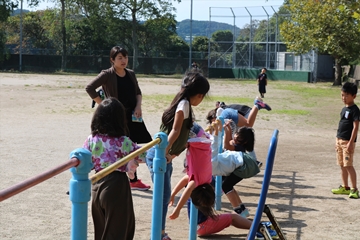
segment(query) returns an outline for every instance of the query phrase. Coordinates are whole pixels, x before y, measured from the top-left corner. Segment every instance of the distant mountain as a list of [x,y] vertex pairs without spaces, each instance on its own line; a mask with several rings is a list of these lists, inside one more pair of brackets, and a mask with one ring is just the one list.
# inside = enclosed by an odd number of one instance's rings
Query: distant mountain
[[[192,34],[193,38],[196,36],[202,36],[211,37],[212,34],[217,31],[222,30],[230,30],[232,33],[234,30],[234,26],[226,23],[217,22],[213,21],[201,21],[193,20],[192,23]],[[187,19],[177,23],[177,34],[181,37],[186,41],[189,42],[190,30],[190,21],[191,20]],[[237,27],[235,27],[235,34],[237,37],[241,29]]]
[[[13,11],[11,15],[12,16],[20,15],[20,11],[22,10],[19,9],[17,9]],[[23,10],[23,14],[30,12],[29,10],[23,9],[22,12]]]

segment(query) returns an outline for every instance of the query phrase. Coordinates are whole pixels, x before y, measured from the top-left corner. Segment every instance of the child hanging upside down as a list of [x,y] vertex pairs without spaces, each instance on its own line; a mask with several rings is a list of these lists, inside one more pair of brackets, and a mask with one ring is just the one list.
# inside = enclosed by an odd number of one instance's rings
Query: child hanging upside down
[[254,101],[254,105],[252,108],[248,106],[244,105],[236,104],[225,105],[225,103],[220,104],[219,107],[210,111],[209,112],[206,118],[210,124],[215,121],[217,117],[221,116],[225,119],[231,119],[235,123],[237,127],[247,126],[248,127],[253,127],[257,116],[258,111],[261,109],[265,109],[269,111],[272,109],[268,104],[264,103],[262,99],[257,96]]
[[[176,194],[182,189],[186,187],[178,202],[169,218],[174,220],[179,216],[181,208],[187,203],[189,212],[189,196],[195,207],[199,210],[198,221],[198,227],[197,234],[200,236],[210,235],[221,231],[231,225],[237,228],[244,229],[249,229],[251,226],[251,221],[237,213],[233,213],[217,214],[213,208],[215,201],[214,183],[212,176],[212,170],[215,166],[215,173],[222,172],[225,174],[229,174],[234,171],[238,167],[244,166],[244,163],[241,152],[226,151],[234,153],[235,158],[226,160],[235,164],[230,168],[227,163],[222,162],[226,156],[220,157],[214,156],[218,151],[218,142],[218,127],[214,128],[214,137],[206,133],[198,124],[194,123],[190,133],[189,146],[187,153],[187,164],[186,162],[187,175],[182,178],[175,187],[171,194],[169,206],[173,205]],[[271,235],[275,236],[276,232],[272,231]],[[212,142],[211,151],[209,142]],[[243,170],[238,169],[239,173]],[[272,230],[268,229],[269,233]],[[257,235],[261,235],[259,232]]]

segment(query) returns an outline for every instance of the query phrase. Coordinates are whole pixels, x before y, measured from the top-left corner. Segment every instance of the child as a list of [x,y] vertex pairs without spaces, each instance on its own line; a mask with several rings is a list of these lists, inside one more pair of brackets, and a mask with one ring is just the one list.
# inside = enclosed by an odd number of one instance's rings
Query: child
[[264,97],[265,92],[266,94],[267,78],[267,74],[266,76],[267,69],[262,67],[261,72],[258,76],[257,80],[258,88],[260,94],[263,99]]
[[[170,206],[174,203],[174,199],[176,195],[182,188],[186,187],[171,215],[170,214],[170,219],[176,219],[179,215],[181,209],[187,200],[188,214],[190,213],[190,196],[193,203],[199,211],[198,216],[198,223],[197,234],[200,236],[210,235],[221,231],[231,225],[237,228],[244,229],[249,229],[251,226],[251,221],[236,213],[217,214],[213,208],[215,202],[214,183],[211,173],[212,165],[210,161],[210,157],[208,141],[213,138],[208,136],[200,126],[195,123],[193,127],[192,126],[190,137],[194,138],[189,139],[190,145],[188,151],[187,157],[188,162],[187,167],[187,175],[180,180],[172,192],[169,205]],[[201,158],[194,158],[192,144],[201,142]],[[214,142],[216,142],[219,128],[216,126],[213,128],[214,132]],[[276,232],[270,229],[267,231],[271,232],[272,236],[276,236]],[[212,145],[212,148],[218,148],[217,143]],[[212,155],[217,153],[217,149],[216,151],[212,151]],[[256,235],[262,237],[261,233]]]
[[[237,139],[242,139],[237,144],[237,148],[229,147],[229,138],[226,136],[231,135],[228,124],[225,124],[224,148],[228,150],[220,154],[213,153],[213,174],[223,176],[222,189],[226,195],[236,213],[244,217],[249,217],[249,211],[242,202],[234,187],[239,182],[244,178],[249,178],[257,174],[260,170],[257,161],[252,155],[245,152],[252,152],[254,148],[254,133],[252,128],[243,127],[239,129],[235,135]],[[217,142],[214,141],[213,151],[217,151],[218,147],[216,147]]]
[[215,121],[217,117],[221,116],[225,119],[231,119],[236,125],[236,127],[243,127],[241,126],[253,127],[258,111],[258,110],[266,108],[269,112],[272,108],[267,104],[262,101],[262,99],[257,97],[254,101],[254,105],[251,109],[249,106],[237,104],[225,105],[225,104],[220,107],[209,112],[206,118],[210,124]]
[[171,215],[168,217],[171,219],[176,219],[179,215],[180,211],[192,194],[198,194],[199,198],[194,198],[192,197],[194,205],[207,216],[214,218],[215,216],[213,208],[215,201],[215,195],[214,190],[211,184],[212,178],[211,151],[211,141],[200,126],[195,123],[194,124],[189,135],[191,137],[188,141],[188,149],[186,155],[186,175],[181,179],[172,191],[170,199],[169,206],[173,205],[176,194],[186,186],[186,187]]
[[[221,231],[230,226],[233,226],[240,229],[250,229],[252,222],[249,220],[235,213],[225,213],[217,215],[214,219],[206,216],[200,211],[198,212],[197,231],[198,236],[206,236],[217,233]],[[260,224],[265,227],[266,227],[272,239],[278,239],[277,232],[273,228],[271,222],[261,222]],[[265,239],[263,234],[257,231],[255,239]],[[187,204],[188,217],[190,218],[190,199],[188,199]]]
[[[259,167],[259,169],[262,165],[262,163],[258,161],[254,150],[254,131],[252,128],[248,127],[242,127],[238,128],[234,131],[231,124],[231,120],[226,123],[225,122],[224,135],[224,147],[226,150],[237,151],[246,152],[255,160]],[[232,132],[233,132],[235,133],[233,135]]]
[[[160,131],[165,132],[168,136],[168,144],[166,151],[167,165],[164,178],[164,191],[162,225],[162,240],[168,240],[172,239],[165,233],[165,224],[167,211],[171,193],[171,189],[172,161],[173,158],[179,155],[185,150],[190,130],[192,126],[194,117],[191,106],[196,106],[200,104],[210,88],[208,80],[201,74],[197,72],[188,72],[183,79],[180,92],[175,96],[169,108],[164,111],[162,118],[162,123],[160,127]],[[146,162],[150,171],[152,180],[153,180],[153,169],[154,147],[148,151],[146,158]]]
[[[340,121],[338,127],[336,139],[337,163],[341,168],[341,173],[342,181],[343,185],[336,189],[332,189],[332,193],[337,194],[345,194],[349,195],[349,198],[359,198],[359,192],[357,186],[357,181],[356,172],[353,166],[353,159],[355,146],[359,124],[360,111],[356,104],[353,102],[356,97],[358,88],[356,84],[348,82],[346,82],[343,86],[341,90],[342,101],[344,102],[345,106],[342,110],[340,116]],[[349,177],[352,186],[351,190],[348,184],[348,179]]]
[[[111,173],[92,185],[92,215],[94,224],[95,240],[108,239],[133,239],[135,230],[135,219],[133,207],[132,196],[129,181],[126,172],[130,170],[129,177],[132,177],[139,162],[145,161],[146,153],[143,153],[115,171]],[[101,102],[94,113],[91,123],[91,134],[84,143],[83,147],[92,153],[92,160],[95,172],[99,172],[120,159],[141,147],[133,142],[127,137],[128,131],[126,123],[125,110],[122,104],[115,98],[111,97],[106,99]]]

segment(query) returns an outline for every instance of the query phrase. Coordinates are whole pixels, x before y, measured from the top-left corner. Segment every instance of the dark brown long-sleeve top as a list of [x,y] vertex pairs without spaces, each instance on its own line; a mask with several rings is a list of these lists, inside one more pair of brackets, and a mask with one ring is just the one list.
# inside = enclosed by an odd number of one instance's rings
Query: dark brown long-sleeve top
[[[111,68],[101,71],[101,73],[92,81],[87,85],[85,89],[89,96],[93,99],[99,96],[95,90],[101,86],[104,92],[106,97],[113,97],[118,98],[117,81],[117,76],[114,68],[112,66]],[[134,71],[133,71],[129,69],[125,69],[125,70],[133,81],[136,89],[136,95],[142,95],[141,91],[138,84]]]

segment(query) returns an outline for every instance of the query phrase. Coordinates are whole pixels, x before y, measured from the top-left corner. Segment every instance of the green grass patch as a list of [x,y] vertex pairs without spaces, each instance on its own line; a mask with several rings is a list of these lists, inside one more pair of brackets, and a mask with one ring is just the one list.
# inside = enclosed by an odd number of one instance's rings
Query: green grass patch
[[340,92],[340,88],[336,87],[332,87],[328,84],[310,84],[306,83],[302,84],[288,83],[278,83],[274,85],[274,88],[282,90],[286,90],[294,92],[307,98],[312,97],[339,97]]
[[175,96],[174,94],[153,94],[151,95],[144,95],[144,98],[146,98],[146,101],[153,101],[158,102],[163,104],[164,103],[168,103],[169,105]]
[[306,110],[290,109],[283,109],[279,110],[272,110],[271,113],[277,114],[281,114],[293,116],[298,115],[296,116],[301,115],[306,115],[310,114],[310,112]]

